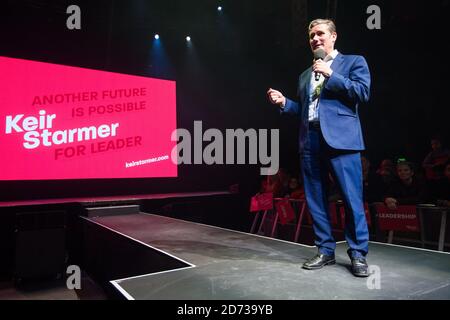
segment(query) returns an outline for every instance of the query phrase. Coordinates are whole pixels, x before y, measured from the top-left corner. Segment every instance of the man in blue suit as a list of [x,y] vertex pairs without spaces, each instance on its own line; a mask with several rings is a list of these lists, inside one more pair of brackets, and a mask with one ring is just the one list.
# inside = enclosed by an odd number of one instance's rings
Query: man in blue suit
[[342,194],[346,210],[345,236],[349,247],[348,254],[352,263],[352,272],[355,276],[368,277],[368,266],[366,260],[368,249],[369,234],[364,211],[362,173],[360,151],[365,149],[358,112],[359,104],[368,101],[370,93],[370,72],[365,59],[361,56],[340,54],[334,47],[337,37],[335,24],[330,20],[318,19],[311,22],[309,26],[309,40],[311,48],[316,57],[318,52],[322,52],[324,59],[316,59],[311,67],[302,73],[299,79],[298,96],[299,103],[287,98],[279,91],[270,88],[267,93],[270,101],[280,107],[282,112],[298,115],[300,122],[300,134],[299,138],[304,185],[308,206],[314,221],[315,243],[318,248],[318,254],[303,264],[303,268],[313,270],[335,263],[335,252],[336,243],[332,234],[327,196],[330,171]]

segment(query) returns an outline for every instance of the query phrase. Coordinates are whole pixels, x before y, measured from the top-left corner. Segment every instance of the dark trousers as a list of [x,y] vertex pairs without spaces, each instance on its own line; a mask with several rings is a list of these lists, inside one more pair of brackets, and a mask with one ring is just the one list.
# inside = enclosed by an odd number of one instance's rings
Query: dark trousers
[[329,255],[334,254],[336,243],[332,233],[332,228],[330,220],[328,199],[329,173],[331,173],[341,192],[346,209],[345,228],[345,236],[349,247],[348,251],[349,257],[365,257],[368,252],[369,233],[364,211],[361,158],[359,152],[338,150],[331,148],[325,141],[319,127],[310,125],[306,138],[301,158],[302,162],[302,171],[306,198],[313,221],[313,226],[315,234],[315,243],[321,253]]

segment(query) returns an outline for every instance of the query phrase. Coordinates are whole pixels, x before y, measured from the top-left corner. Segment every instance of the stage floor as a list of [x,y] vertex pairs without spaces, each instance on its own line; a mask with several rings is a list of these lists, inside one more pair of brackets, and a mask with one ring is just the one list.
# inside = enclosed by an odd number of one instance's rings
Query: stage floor
[[314,271],[301,269],[301,264],[316,253],[316,248],[294,243],[156,215],[142,213],[132,215],[103,217],[86,219],[90,222],[101,225],[122,236],[134,239],[152,250],[162,251],[176,259],[183,261],[187,265],[183,268],[122,279],[116,279],[110,282],[128,299],[207,300],[249,300],[354,299],[450,299],[450,254],[441,252],[371,242],[368,262],[375,274],[368,278],[355,278],[350,271],[350,261],[346,253],[346,242],[338,243],[336,254],[337,264]]

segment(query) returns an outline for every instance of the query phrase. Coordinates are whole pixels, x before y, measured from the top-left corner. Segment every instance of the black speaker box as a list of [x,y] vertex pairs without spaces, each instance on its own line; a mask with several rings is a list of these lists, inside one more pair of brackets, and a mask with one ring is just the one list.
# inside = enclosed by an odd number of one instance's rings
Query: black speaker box
[[16,214],[15,237],[14,278],[20,281],[26,279],[50,277],[58,277],[62,275],[66,262],[66,213],[63,211],[43,211],[41,212],[24,212]]

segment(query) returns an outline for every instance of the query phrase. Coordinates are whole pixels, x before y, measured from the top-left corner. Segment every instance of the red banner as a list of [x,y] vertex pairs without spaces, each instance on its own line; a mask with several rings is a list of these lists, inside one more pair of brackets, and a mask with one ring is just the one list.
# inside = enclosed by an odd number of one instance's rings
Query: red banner
[[251,212],[255,212],[263,210],[269,210],[273,209],[273,193],[268,192],[270,193],[266,193],[258,194],[251,198],[250,211]]
[[376,205],[376,210],[378,217],[378,221],[380,229],[384,231],[390,230],[397,231],[420,232],[419,221],[416,210],[416,206],[400,206],[393,210],[387,208],[384,204]]
[[294,210],[291,205],[289,199],[282,199],[284,200],[277,201],[275,205],[277,211],[279,215],[280,222],[283,226],[289,222],[294,220],[295,218],[295,214]]

